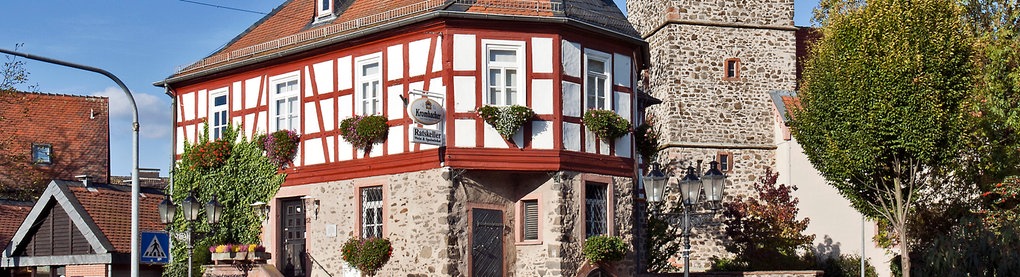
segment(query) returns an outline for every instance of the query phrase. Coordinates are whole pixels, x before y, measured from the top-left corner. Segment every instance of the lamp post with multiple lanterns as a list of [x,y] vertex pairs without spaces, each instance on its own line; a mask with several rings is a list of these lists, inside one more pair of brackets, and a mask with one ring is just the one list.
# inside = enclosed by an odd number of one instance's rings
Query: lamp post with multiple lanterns
[[[193,190],[182,202],[181,207],[184,217],[189,223],[186,231],[186,235],[188,254],[188,276],[192,277],[193,241],[192,237],[194,222],[198,220],[201,205],[195,197]],[[172,223],[176,214],[177,205],[173,203],[170,196],[165,196],[164,200],[160,203],[158,207],[162,223],[169,225]],[[204,205],[208,224],[213,225],[218,223],[222,214],[223,207],[220,203],[216,201],[216,197],[212,195],[212,199]]]
[[[713,214],[721,208],[726,176],[718,168],[718,162],[712,161],[710,165],[710,169],[702,175],[698,175],[694,167],[688,165],[685,175],[679,180],[678,185],[680,190],[684,221],[683,226],[683,237],[684,249],[682,253],[684,260],[684,277],[689,276],[691,246],[690,245],[690,215],[696,205],[706,203]],[[642,178],[647,201],[651,206],[662,202],[670,177],[660,171],[658,164],[652,164],[652,169]],[[704,202],[701,197],[703,192],[705,195]]]

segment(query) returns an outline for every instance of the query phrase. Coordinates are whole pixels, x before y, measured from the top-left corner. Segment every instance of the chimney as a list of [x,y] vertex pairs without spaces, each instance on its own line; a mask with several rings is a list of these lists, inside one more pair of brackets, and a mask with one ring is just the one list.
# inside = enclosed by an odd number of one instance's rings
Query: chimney
[[86,188],[91,187],[91,181],[92,177],[86,174],[84,175],[76,175],[75,178],[76,178],[82,182],[82,183]]

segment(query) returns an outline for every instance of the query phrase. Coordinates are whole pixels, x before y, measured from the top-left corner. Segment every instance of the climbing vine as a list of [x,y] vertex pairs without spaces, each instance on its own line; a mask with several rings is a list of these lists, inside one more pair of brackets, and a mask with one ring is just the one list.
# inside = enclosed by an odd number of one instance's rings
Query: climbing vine
[[[263,146],[259,144],[260,138],[250,139],[238,135],[238,129],[230,126],[220,140],[232,143],[230,155],[221,166],[210,168],[193,166],[188,160],[178,161],[174,168],[172,198],[173,202],[178,205],[193,191],[199,203],[204,205],[215,195],[218,202],[224,206],[221,218],[215,229],[207,223],[207,218],[204,211],[194,223],[194,272],[200,277],[202,270],[201,266],[210,262],[210,253],[206,250],[212,245],[230,243],[258,244],[261,230],[261,220],[251,209],[250,204],[258,201],[269,202],[279,189],[285,178],[285,174],[277,174],[277,166],[263,154]],[[173,259],[164,271],[163,276],[186,276],[188,260],[187,242],[183,240],[176,240],[171,250]],[[170,228],[171,233],[184,232],[190,224],[183,218],[183,213],[179,209]],[[202,145],[209,142],[207,127],[197,142],[192,145],[185,141],[184,157],[196,150],[196,145]]]

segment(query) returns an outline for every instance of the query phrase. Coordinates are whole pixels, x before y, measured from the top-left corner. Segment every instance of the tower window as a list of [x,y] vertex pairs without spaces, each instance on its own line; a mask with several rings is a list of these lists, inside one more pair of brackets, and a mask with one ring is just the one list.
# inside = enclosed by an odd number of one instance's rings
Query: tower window
[[737,58],[730,58],[725,60],[724,67],[725,75],[723,79],[726,80],[735,80],[739,79],[740,75],[740,60]]

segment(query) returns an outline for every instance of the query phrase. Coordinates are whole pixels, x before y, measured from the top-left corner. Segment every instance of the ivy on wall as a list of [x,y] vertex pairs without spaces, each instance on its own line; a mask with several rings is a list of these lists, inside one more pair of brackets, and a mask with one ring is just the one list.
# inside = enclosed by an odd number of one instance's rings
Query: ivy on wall
[[[230,154],[224,163],[215,167],[197,167],[189,164],[189,160],[178,161],[174,166],[172,201],[179,206],[192,190],[202,207],[200,216],[192,225],[195,233],[194,240],[193,272],[200,277],[202,273],[201,265],[208,264],[210,260],[209,245],[231,243],[260,244],[261,220],[249,204],[260,201],[269,203],[284,181],[285,174],[278,174],[276,165],[265,156],[259,137],[250,140],[242,135],[238,138],[238,129],[230,126],[220,140],[232,143]],[[172,249],[172,262],[165,267],[163,276],[186,276],[188,260],[187,242],[182,236],[179,240],[175,239]],[[219,203],[224,206],[220,220],[215,229],[207,223],[207,216],[204,210],[204,204],[210,201],[214,195]],[[187,230],[189,223],[183,218],[183,212],[179,210],[169,230],[174,233],[182,233]],[[195,144],[185,143],[184,156],[188,156],[191,151],[197,151],[197,145],[203,145],[209,142],[207,126]]]

